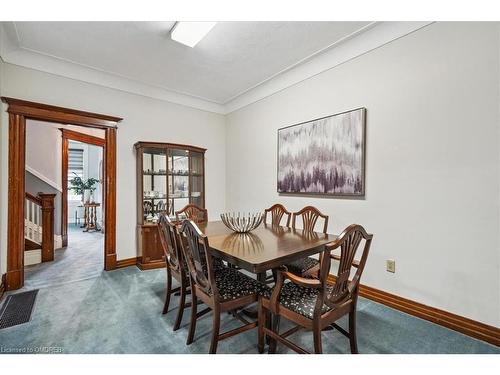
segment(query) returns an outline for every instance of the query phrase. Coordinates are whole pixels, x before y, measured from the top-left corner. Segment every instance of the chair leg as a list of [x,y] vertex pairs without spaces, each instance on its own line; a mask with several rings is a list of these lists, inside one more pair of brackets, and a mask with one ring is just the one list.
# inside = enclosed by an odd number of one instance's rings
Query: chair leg
[[172,287],[172,277],[170,272],[168,268],[167,269],[167,276],[166,293],[166,297],[164,307],[162,313],[162,314],[166,314],[168,311]]
[[258,306],[258,352],[263,354],[264,350],[264,337],[265,339],[264,331],[264,327],[266,323],[266,317],[267,313],[265,311],[262,303],[259,299]]
[[322,339],[321,335],[322,331],[319,325],[314,327],[313,328],[314,350],[315,354],[322,354]]
[[[271,319],[272,319],[271,327],[272,331],[279,335],[280,315],[273,315]],[[271,338],[269,344],[269,354],[275,354],[277,347],[277,340]]]
[[196,293],[192,292],[192,300],[191,315],[189,331],[187,340],[186,344],[189,345],[193,342],[196,327],[197,317],[196,319],[197,311],[197,307],[198,303]]
[[173,331],[174,331],[178,330],[182,321],[183,313],[185,308],[186,290],[186,286],[184,282],[182,286],[181,284],[181,292],[179,304],[179,308],[175,324],[174,325]]
[[349,334],[351,353],[354,354],[358,354],[357,340],[356,331],[356,310],[354,310],[349,313]]
[[210,348],[209,353],[211,354],[215,354],[217,350],[220,326],[220,312],[218,306],[215,306],[213,310],[213,319],[212,336]]

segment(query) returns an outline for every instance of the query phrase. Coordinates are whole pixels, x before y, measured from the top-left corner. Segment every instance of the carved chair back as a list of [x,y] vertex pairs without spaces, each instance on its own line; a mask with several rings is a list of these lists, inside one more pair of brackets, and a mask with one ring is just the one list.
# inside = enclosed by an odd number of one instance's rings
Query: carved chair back
[[161,201],[160,199],[156,205],[155,210],[156,208],[156,212],[160,212],[159,213],[168,211],[167,203],[165,201]]
[[307,206],[297,212],[293,213],[292,218],[292,228],[296,230],[296,219],[300,216],[302,220],[303,226],[303,230],[309,232],[313,232],[315,228],[318,218],[323,218],[324,222],[322,233],[326,233],[327,231],[329,216],[323,214],[316,208],[312,206]]
[[208,238],[204,235],[201,232],[194,222],[190,220],[184,220],[181,229],[181,233],[183,238],[182,245],[183,254],[189,270],[191,282],[207,295],[214,295],[217,299],[218,293],[215,281],[214,268],[214,260],[209,247]]
[[270,214],[271,218],[271,225],[274,226],[279,226],[284,215],[286,215],[286,227],[289,227],[290,224],[291,214],[283,205],[279,204],[275,204],[272,206],[264,210],[264,223],[268,224],[267,223],[267,217],[268,213]]
[[183,273],[183,262],[181,246],[180,239],[178,231],[176,227],[171,220],[165,213],[160,213],[158,224],[160,233],[160,239],[167,262],[167,266],[171,269],[179,273]]
[[185,218],[199,224],[200,223],[204,223],[208,221],[208,210],[204,209],[193,204],[188,204],[181,210],[175,212],[176,217],[177,221],[182,220],[181,215],[185,215]]
[[[350,299],[356,300],[359,292],[359,282],[365,266],[373,236],[372,234],[368,234],[361,225],[353,224],[344,230],[342,234],[334,241],[326,245],[325,251],[321,257],[320,280],[325,283],[330,271],[330,264],[332,258],[339,261],[338,270],[334,287],[321,303],[325,303],[328,306],[334,308]],[[360,261],[354,260],[357,253],[363,240],[364,244],[361,251]],[[340,247],[340,257],[331,253]],[[350,279],[350,275],[355,268],[354,276]]]
[[143,204],[143,210],[145,215],[152,215],[153,213],[153,203],[150,201],[144,201]]

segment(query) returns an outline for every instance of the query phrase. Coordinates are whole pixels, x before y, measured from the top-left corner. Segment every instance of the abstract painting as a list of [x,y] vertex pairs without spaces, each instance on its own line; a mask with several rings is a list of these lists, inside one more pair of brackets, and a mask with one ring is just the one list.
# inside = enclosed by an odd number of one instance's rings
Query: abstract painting
[[308,194],[318,194],[338,196],[364,196],[365,192],[364,170],[365,158],[365,130],[366,108],[357,109],[310,121],[287,127],[278,130],[278,169],[277,188],[279,193]]

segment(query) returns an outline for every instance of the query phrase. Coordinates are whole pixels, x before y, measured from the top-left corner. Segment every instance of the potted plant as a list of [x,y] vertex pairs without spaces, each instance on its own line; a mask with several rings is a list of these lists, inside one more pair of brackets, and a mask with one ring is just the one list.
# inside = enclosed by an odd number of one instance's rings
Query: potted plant
[[76,195],[82,195],[82,204],[83,204],[92,200],[93,202],[93,194],[96,189],[99,180],[94,178],[90,178],[86,180],[84,180],[75,173],[75,177],[70,180],[71,187],[69,189],[73,191]]

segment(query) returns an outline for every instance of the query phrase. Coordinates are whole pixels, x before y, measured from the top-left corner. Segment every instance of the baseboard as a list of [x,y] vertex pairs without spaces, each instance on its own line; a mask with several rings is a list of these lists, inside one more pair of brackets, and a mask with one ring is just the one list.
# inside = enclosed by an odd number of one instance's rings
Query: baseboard
[[0,300],[1,301],[6,290],[6,287],[5,274],[0,276]]
[[[364,285],[360,285],[360,296],[366,298],[411,315],[440,325],[464,334],[490,343],[500,347],[500,328],[495,327],[436,308],[432,307],[386,292]],[[334,275],[330,275],[328,281],[334,283],[336,278]]]
[[116,261],[116,265],[115,269],[123,268],[131,266],[136,266],[139,261],[140,263],[140,257],[132,257],[134,258],[130,258],[119,260]]

